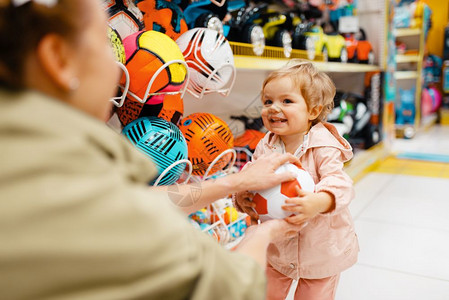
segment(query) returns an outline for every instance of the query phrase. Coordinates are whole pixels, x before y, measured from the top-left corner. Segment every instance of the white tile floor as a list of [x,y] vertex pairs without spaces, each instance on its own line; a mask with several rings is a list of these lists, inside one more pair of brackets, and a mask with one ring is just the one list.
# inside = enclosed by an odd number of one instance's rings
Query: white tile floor
[[393,146],[393,151],[398,152],[404,151],[413,152],[431,153],[438,154],[442,154],[449,155],[449,126],[434,126],[427,131],[423,132],[418,132],[416,136],[412,139],[398,139],[394,141]]
[[[449,179],[377,173],[370,173],[355,185],[356,197],[350,207],[353,215],[361,249],[358,262],[355,266],[342,273],[335,300],[449,300]],[[449,155],[449,127],[440,127],[436,126],[429,131],[421,134],[410,140],[397,140],[393,149],[398,152],[402,151],[441,154]]]
[[449,179],[371,173],[355,185],[356,196],[351,207],[361,249],[358,262],[354,267],[342,273],[340,284],[337,293],[336,300],[419,300],[449,299]]
[[[378,173],[372,172],[355,184],[356,196],[350,207],[354,219],[360,245],[359,261],[356,265],[342,273],[337,293],[336,300],[449,300],[449,179]],[[429,131],[418,135],[413,140],[398,140],[392,149],[396,152],[406,151],[411,152],[432,153],[449,155],[449,127],[436,127]],[[293,299],[290,295],[286,299]]]

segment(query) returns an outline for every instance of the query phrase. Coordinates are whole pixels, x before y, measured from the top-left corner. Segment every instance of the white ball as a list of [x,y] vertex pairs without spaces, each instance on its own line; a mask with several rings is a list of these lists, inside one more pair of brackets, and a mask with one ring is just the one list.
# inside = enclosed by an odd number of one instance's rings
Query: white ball
[[298,196],[295,187],[297,184],[303,191],[314,192],[315,186],[314,180],[307,171],[292,164],[288,163],[281,166],[274,172],[277,174],[287,172],[291,172],[296,174],[296,179],[291,181],[285,182],[272,188],[259,191],[256,191],[253,200],[256,204],[256,211],[259,215],[261,221],[265,221],[271,219],[283,219],[293,214],[282,209],[286,199]]
[[[183,53],[186,62],[189,67],[190,79],[188,88],[199,94],[203,89],[212,90],[217,90],[224,87],[229,81],[233,73],[234,62],[232,50],[229,43],[223,35],[217,31],[205,28],[194,28],[186,32],[179,37],[176,42]],[[208,82],[208,77],[216,71],[216,72],[211,78]]]

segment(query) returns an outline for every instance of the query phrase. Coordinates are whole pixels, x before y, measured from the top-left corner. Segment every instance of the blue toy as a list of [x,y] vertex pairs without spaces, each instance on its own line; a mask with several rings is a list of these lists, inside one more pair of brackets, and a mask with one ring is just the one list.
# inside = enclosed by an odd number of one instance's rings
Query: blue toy
[[412,13],[408,5],[403,5],[405,6],[399,6],[395,7],[394,14],[393,23],[395,28],[407,28],[411,27],[411,23],[412,19],[413,18]]
[[415,87],[408,90],[399,89],[399,96],[400,96],[399,100],[396,104],[396,124],[401,125],[410,124],[414,124],[415,116]]
[[[156,165],[158,169],[158,176],[171,165],[176,162],[183,159],[187,159],[187,144],[183,135],[176,125],[163,119],[155,117],[144,117],[135,120],[125,126],[122,132],[131,142],[134,146],[150,158]],[[177,181],[186,167],[185,162],[172,167],[165,176],[160,180],[159,185],[171,185]],[[154,179],[151,184],[155,183]]]
[[242,219],[229,225],[229,231],[230,233],[232,238],[237,238],[244,235],[245,232],[247,228],[247,225],[244,219]]
[[441,73],[443,61],[441,57],[431,54],[424,59],[423,78],[424,76],[424,85],[427,86],[430,84],[440,82],[441,78]]
[[221,2],[206,0],[200,0],[189,3],[184,9],[184,14],[189,30],[198,27],[204,27],[218,31],[226,37],[229,29],[224,29],[223,26],[222,21],[225,17],[228,11],[228,6],[227,1],[221,1]]

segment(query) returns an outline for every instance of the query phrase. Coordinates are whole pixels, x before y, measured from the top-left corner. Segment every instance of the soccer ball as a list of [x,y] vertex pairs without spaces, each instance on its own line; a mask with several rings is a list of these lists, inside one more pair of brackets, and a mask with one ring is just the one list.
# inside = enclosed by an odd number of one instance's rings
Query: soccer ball
[[257,205],[255,209],[259,216],[261,221],[265,221],[271,219],[278,219],[285,218],[293,214],[280,208],[284,205],[287,198],[296,197],[297,193],[294,187],[298,186],[303,190],[311,192],[314,192],[315,185],[312,177],[307,171],[292,164],[288,163],[281,166],[274,172],[277,174],[287,172],[291,172],[296,174],[296,179],[291,181],[281,183],[281,184],[269,189],[258,191],[255,194],[252,201]]
[[117,30],[122,38],[125,38],[130,35],[143,29],[143,18],[142,14],[139,9],[135,6],[133,2],[129,0],[103,0],[103,8],[108,12],[109,16],[109,22],[113,28]]
[[[188,147],[188,158],[192,165],[192,175],[204,175],[206,171],[216,157],[220,155],[224,151],[233,147],[233,143],[234,139],[231,131],[226,123],[212,114],[206,113],[196,113],[186,117],[181,120],[180,129],[186,139]],[[214,174],[216,172],[223,169],[229,162],[232,158],[232,154],[226,154],[212,167],[208,175]]]
[[[224,95],[228,95],[231,90],[234,83],[235,75],[235,70],[233,54],[229,43],[223,35],[214,30],[203,28],[194,28],[181,35],[176,41],[183,54],[190,71],[190,78],[187,91],[197,98],[201,98],[205,93],[218,92]],[[227,84],[228,88],[224,89]]]
[[[163,102],[164,95],[180,93],[185,81],[187,77],[187,70],[184,58],[179,48],[173,40],[164,34],[156,31],[141,31],[133,34],[124,39],[124,43],[126,58],[126,68],[129,74],[130,82],[129,90],[128,94],[131,101],[136,101],[148,104],[158,104]],[[125,76],[122,76],[121,85],[125,80]]]
[[[156,117],[146,117],[135,120],[123,128],[122,134],[126,136],[136,148],[149,157],[157,166],[159,175],[170,166],[174,163],[183,159],[187,159],[187,145],[184,137],[178,128],[172,123]],[[175,166],[168,171],[160,181],[158,185],[171,185],[177,181],[186,167],[186,163],[182,163]],[[151,184],[155,183],[154,179]]]
[[146,31],[147,30],[153,30],[161,32],[167,35],[174,40],[175,40],[181,35],[188,30],[188,27],[185,20],[184,15],[180,7],[176,4],[172,2],[163,0],[137,0],[136,3],[138,8],[142,11]]
[[117,115],[121,123],[125,126],[131,122],[141,117],[154,116],[161,118],[165,120],[173,123],[178,126],[183,115],[184,109],[183,100],[180,94],[174,95],[165,95],[163,102],[159,104],[155,104],[151,105],[135,101],[125,101],[123,105],[117,109]]

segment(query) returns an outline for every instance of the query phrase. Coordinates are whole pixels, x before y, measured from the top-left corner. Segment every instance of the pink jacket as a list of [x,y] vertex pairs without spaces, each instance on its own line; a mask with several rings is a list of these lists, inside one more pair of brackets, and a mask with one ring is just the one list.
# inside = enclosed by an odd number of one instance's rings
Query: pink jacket
[[[335,195],[336,207],[332,212],[320,214],[308,221],[307,225],[301,229],[296,237],[269,245],[268,251],[268,261],[276,270],[293,279],[304,278],[312,279],[328,277],[339,273],[356,263],[359,250],[358,242],[348,205],[354,196],[353,184],[351,179],[343,170],[343,163],[351,159],[353,155],[351,146],[344,138],[340,136],[334,126],[328,123],[319,123],[311,128],[303,144],[295,153],[299,158],[303,167],[311,174],[316,185],[315,192],[325,191]],[[255,161],[260,155],[275,152],[285,153],[282,141],[274,134],[269,132],[258,144],[253,157]]]

